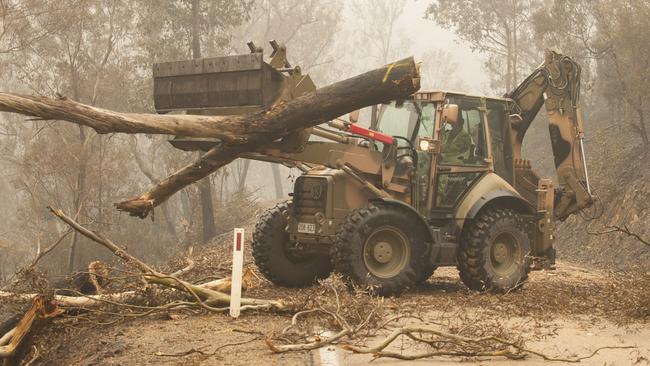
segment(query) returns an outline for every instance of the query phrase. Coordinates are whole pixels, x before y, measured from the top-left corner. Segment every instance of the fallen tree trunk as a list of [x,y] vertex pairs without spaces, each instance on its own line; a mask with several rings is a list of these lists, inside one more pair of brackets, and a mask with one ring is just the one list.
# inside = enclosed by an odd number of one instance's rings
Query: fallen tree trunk
[[[89,295],[77,296],[55,295],[51,297],[56,302],[57,306],[66,307],[88,307],[97,306],[111,302],[125,302],[127,299],[136,295],[136,291],[128,291],[114,294]],[[6,298],[24,301],[31,301],[42,294],[30,293],[24,294],[0,291],[0,299]]]
[[199,160],[175,173],[139,197],[117,204],[117,208],[145,218],[150,211],[180,189],[206,176],[235,159],[239,154],[259,148],[260,144],[268,143],[299,130],[320,124],[342,115],[364,107],[395,99],[404,99],[419,89],[419,72],[413,58],[408,58],[346,80],[338,82],[262,111],[239,116],[166,115],[121,113],[93,107],[64,98],[57,99],[6,93],[0,93],[0,111],[14,112],[47,120],[63,120],[90,127],[99,133],[138,133],[179,135],[189,137],[211,137],[220,139],[223,143],[212,149]]

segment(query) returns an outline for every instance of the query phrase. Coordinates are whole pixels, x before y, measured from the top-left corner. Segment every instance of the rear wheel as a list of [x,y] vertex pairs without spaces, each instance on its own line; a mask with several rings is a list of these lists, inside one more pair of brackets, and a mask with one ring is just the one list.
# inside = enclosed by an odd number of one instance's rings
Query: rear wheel
[[489,209],[480,213],[477,218],[470,223],[464,234],[459,248],[457,257],[461,280],[471,289],[481,291],[503,292],[521,286],[527,278],[530,268],[530,261],[528,255],[530,251],[530,240],[524,223],[516,211],[508,209]]
[[388,205],[370,205],[365,208],[355,210],[349,214],[344,223],[340,226],[330,255],[336,271],[347,277],[356,283],[369,288],[376,294],[384,296],[395,295],[414,285],[423,271],[426,258],[425,234],[415,222],[410,213],[400,208]]
[[253,233],[252,252],[255,262],[261,273],[274,284],[286,287],[303,287],[311,285],[317,280],[327,277],[331,271],[330,258],[314,256],[302,256],[291,250],[292,245],[287,230],[287,216],[291,206],[291,201],[276,205],[264,213],[258,222]]

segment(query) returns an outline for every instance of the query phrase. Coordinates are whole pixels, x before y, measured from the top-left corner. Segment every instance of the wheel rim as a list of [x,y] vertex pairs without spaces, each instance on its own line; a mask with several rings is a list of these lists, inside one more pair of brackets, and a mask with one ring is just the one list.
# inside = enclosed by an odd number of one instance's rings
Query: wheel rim
[[501,275],[510,275],[517,267],[517,262],[520,255],[520,247],[516,238],[511,233],[500,233],[494,240],[491,246],[490,255],[491,264],[495,271],[497,273]]
[[409,242],[405,235],[398,230],[388,227],[381,227],[372,232],[364,244],[364,263],[369,272],[376,277],[385,278],[390,278],[399,274],[406,266],[410,257],[410,247]]

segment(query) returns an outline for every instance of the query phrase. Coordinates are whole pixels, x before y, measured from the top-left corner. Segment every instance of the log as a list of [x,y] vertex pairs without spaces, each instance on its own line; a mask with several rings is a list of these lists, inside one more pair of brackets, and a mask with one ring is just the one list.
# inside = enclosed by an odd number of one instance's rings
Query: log
[[0,346],[4,346],[8,344],[12,338],[15,333],[16,329],[17,328],[13,328],[10,330],[1,337],[0,338]]
[[181,169],[139,197],[117,204],[117,208],[143,218],[154,208],[180,189],[206,176],[235,159],[240,153],[257,150],[260,144],[269,143],[299,130],[320,124],[342,115],[364,107],[396,99],[404,99],[419,89],[419,68],[411,57],[327,86],[289,101],[275,105],[265,110],[238,116],[166,115],[121,113],[82,104],[63,97],[53,98],[6,93],[0,93],[0,111],[18,113],[46,120],[63,120],[92,128],[99,133],[138,133],[179,135],[187,137],[211,137],[223,141],[196,162]]
[[113,133],[138,133],[179,135],[187,137],[212,137],[227,141],[268,141],[297,130],[323,123],[341,115],[369,105],[407,97],[419,89],[419,74],[413,58],[408,58],[346,80],[335,83],[284,103],[276,105],[266,110],[245,115],[229,116],[173,115],[120,113],[79,103],[65,97],[53,98],[7,93],[0,93],[0,111],[12,112],[39,118],[45,120],[64,120],[92,128],[100,134]]
[[[57,295],[52,296],[52,300],[56,302],[57,306],[64,307],[89,307],[98,306],[106,303],[107,302],[124,302],[137,295],[135,291],[128,291],[119,293],[111,294],[77,296]],[[0,291],[0,299],[9,299],[23,301],[32,301],[41,295],[37,293],[16,293]]]

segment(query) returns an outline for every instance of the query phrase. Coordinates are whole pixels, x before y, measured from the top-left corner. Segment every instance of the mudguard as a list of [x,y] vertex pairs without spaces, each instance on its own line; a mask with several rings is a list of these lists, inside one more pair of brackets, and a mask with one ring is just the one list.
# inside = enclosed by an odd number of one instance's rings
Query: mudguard
[[385,204],[396,205],[404,208],[412,213],[419,221],[426,230],[428,234],[428,238],[432,244],[437,244],[441,242],[441,235],[439,231],[435,231],[427,222],[425,218],[410,205],[402,201],[394,199],[378,197],[370,200],[371,203],[378,204]]
[[466,220],[474,218],[484,207],[496,206],[514,209],[524,214],[535,214],[535,209],[533,205],[527,201],[506,181],[495,173],[488,173],[477,182],[468,194],[463,198],[456,211],[455,215],[457,228],[462,229]]

